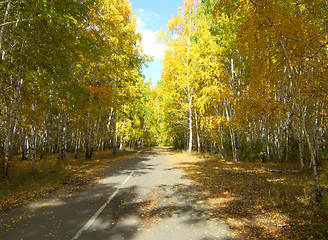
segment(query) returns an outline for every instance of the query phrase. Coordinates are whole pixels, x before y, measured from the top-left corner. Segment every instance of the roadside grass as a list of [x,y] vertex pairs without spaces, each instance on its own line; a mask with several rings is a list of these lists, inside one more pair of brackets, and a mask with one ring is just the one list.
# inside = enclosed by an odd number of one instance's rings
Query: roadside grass
[[[224,160],[214,155],[198,154],[189,154],[184,152],[173,155],[181,162],[188,158],[192,161],[185,161],[182,166],[189,175],[192,180],[205,192],[209,200],[209,207],[212,215],[221,217],[236,231],[245,239],[328,239],[328,208],[327,204],[315,202],[313,176],[312,172],[307,172],[301,173],[294,170],[299,170],[299,164],[291,162],[285,163],[263,163],[258,161],[246,162],[233,162]],[[324,198],[328,199],[328,186],[323,184],[322,189]],[[269,169],[278,169],[283,172],[270,172]]]
[[68,153],[66,161],[60,161],[57,159],[57,155],[49,155],[42,159],[38,159],[35,166],[30,166],[29,161],[21,161],[18,156],[14,156],[8,168],[9,178],[0,178],[0,212],[2,212],[26,203],[32,200],[37,199],[58,189],[64,187],[69,187],[71,192],[80,190],[91,185],[96,180],[103,176],[100,170],[111,162],[119,160],[128,155],[133,154],[138,152],[137,148],[127,150],[119,150],[116,157],[111,156],[113,151],[95,152],[92,160],[86,160],[81,155],[79,159],[75,159],[73,154]]

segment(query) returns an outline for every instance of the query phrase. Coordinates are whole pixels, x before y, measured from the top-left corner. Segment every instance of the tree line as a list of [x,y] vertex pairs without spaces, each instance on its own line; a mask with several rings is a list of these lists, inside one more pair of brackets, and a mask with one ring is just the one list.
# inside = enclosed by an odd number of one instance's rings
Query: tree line
[[320,199],[319,168],[327,157],[327,101],[328,51],[327,28],[328,3],[324,0],[290,0],[286,1],[250,0],[233,1],[227,0],[186,0],[183,5],[167,24],[168,31],[161,31],[158,37],[166,46],[161,82],[153,89],[150,82],[144,82],[142,67],[151,59],[142,53],[140,34],[136,33],[136,16],[127,0],[42,1],[36,0],[7,0],[0,3],[0,75],[2,80],[0,84],[0,129],[1,151],[3,155],[3,176],[8,176],[8,167],[14,155],[20,155],[22,160],[28,160],[32,166],[47,154],[57,154],[60,160],[66,159],[66,152],[73,152],[77,158],[82,152],[86,159],[91,159],[95,150],[113,149],[113,153],[124,146],[133,147],[162,143],[169,144],[182,149],[222,153],[236,161],[241,159],[284,162],[298,160],[302,171],[308,168],[313,170],[316,184],[316,195]]
[[36,161],[48,154],[58,154],[58,159],[65,160],[67,152],[75,152],[76,158],[82,151],[87,159],[91,159],[94,151],[112,148],[115,155],[117,148],[122,148],[124,144],[134,148],[152,141],[150,131],[150,119],[147,115],[151,114],[151,108],[145,104],[152,96],[149,83],[144,83],[141,68],[148,62],[148,57],[143,54],[140,46],[141,36],[136,31],[136,14],[132,11],[130,2],[126,0],[43,1],[35,0],[7,0],[0,3],[0,65],[1,87],[0,100],[1,107],[0,118],[0,129],[1,151],[4,157],[2,176],[8,176],[8,169],[13,155],[21,154],[21,159],[30,161],[31,165],[35,165]]
[[327,156],[327,151],[328,57],[327,23],[328,3],[324,0],[290,0],[286,1],[252,0],[233,1],[227,0],[187,0],[177,13],[167,24],[168,31],[162,31],[158,37],[166,46],[162,78],[158,88],[158,94],[164,114],[162,128],[165,133],[164,141],[173,143],[177,148],[202,151],[223,152],[235,161],[260,158],[263,162],[272,161],[285,162],[298,159],[302,171],[307,167],[313,170],[316,184],[316,197],[321,198],[318,168]]

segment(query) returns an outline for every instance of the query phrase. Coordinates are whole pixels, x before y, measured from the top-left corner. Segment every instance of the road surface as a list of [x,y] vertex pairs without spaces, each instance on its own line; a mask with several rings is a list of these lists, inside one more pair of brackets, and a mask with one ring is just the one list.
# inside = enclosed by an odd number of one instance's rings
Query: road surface
[[175,240],[190,240],[237,239],[232,230],[217,216],[209,216],[205,197],[192,183],[183,172],[174,164],[174,160],[166,153],[164,148],[155,148],[116,162],[104,169],[106,177],[90,188],[78,193],[70,194],[63,190],[50,195],[43,199],[4,213],[0,214],[0,239],[19,240],[58,239],[62,240],[89,239],[95,240],[99,239],[114,240],[160,240],[164,239]]

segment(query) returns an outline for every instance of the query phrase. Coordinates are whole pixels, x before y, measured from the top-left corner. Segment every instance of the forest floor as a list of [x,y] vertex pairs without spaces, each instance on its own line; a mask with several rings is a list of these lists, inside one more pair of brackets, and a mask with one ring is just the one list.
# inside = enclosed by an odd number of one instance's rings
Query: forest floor
[[[191,154],[169,150],[167,154],[171,155],[178,166],[186,172],[188,176],[206,195],[211,210],[210,215],[219,216],[235,231],[245,239],[327,239],[328,233],[327,223],[328,215],[327,201],[328,197],[328,186],[322,186],[323,195],[327,202],[319,204],[314,201],[313,187],[314,188],[313,174],[309,172],[301,173],[297,171],[299,167],[297,163],[264,163],[255,161],[251,162],[233,162],[224,160],[214,155],[198,154]],[[118,161],[126,156],[138,152],[133,150],[120,152],[117,157],[113,158],[110,151],[95,153],[93,161],[75,160],[69,154],[67,162],[58,162],[55,155],[39,161],[36,167],[30,168],[28,162],[15,159],[11,162],[9,172],[10,178],[0,179],[0,212],[22,205],[62,188],[66,188],[71,192],[79,191],[90,186],[102,177],[101,170],[111,162]],[[268,171],[277,169],[282,171]]]
[[73,154],[68,153],[66,161],[60,161],[57,159],[57,155],[50,155],[42,159],[37,160],[36,166],[31,167],[28,160],[22,161],[19,156],[15,156],[10,163],[8,171],[9,178],[0,178],[0,213],[25,204],[33,200],[35,200],[47,195],[61,188],[67,188],[69,192],[75,192],[89,187],[102,177],[101,170],[106,166],[112,162],[117,161],[129,155],[137,153],[139,150],[126,150],[118,151],[117,156],[113,158],[112,151],[108,150],[103,152],[95,152],[92,160],[86,160],[82,155],[77,159],[74,158]]
[[[299,173],[299,164],[295,163],[232,162],[211,155],[189,154],[184,152],[173,154],[178,162],[185,162],[181,166],[188,174],[195,184],[199,186],[206,195],[211,205],[212,214],[221,216],[233,230],[237,231],[246,239],[327,239],[328,233],[328,203],[315,203],[313,190],[314,186],[313,175],[311,172]],[[328,200],[328,190],[327,186],[322,186],[324,199]]]

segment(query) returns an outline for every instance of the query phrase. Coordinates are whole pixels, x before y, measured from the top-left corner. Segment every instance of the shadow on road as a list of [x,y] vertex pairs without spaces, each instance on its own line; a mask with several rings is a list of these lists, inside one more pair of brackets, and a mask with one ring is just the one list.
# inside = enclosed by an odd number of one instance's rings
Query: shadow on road
[[[99,217],[99,225],[107,225],[106,232],[107,239],[170,239],[169,230],[174,237],[172,239],[202,239],[206,240],[217,239],[237,239],[232,233],[230,229],[224,224],[218,215],[210,213],[206,200],[206,196],[193,185],[189,179],[175,166],[166,164],[166,159],[157,160],[162,156],[163,152],[169,154],[168,149],[157,149],[154,151],[147,151],[137,158],[133,159],[135,165],[130,163],[124,167],[121,165],[119,169],[111,169],[114,174],[122,174],[127,171],[134,171],[134,179],[131,180],[131,186],[123,189],[118,193],[107,208],[103,215]],[[213,236],[204,236],[209,232],[213,232]],[[143,188],[148,188],[148,193],[144,194]],[[162,236],[151,234],[163,234],[167,234]],[[178,237],[181,233],[183,237]]]
[[70,195],[65,192],[54,195],[35,203],[11,211],[1,215],[0,230],[0,239],[70,239],[81,229],[85,227],[86,223],[106,202],[110,202],[93,220],[91,225],[82,232],[78,239],[108,239],[112,240],[121,239],[158,239],[197,239],[201,240],[224,239],[237,239],[217,215],[211,214],[208,208],[205,195],[194,186],[178,168],[167,163],[165,155],[169,157],[169,149],[156,148],[145,151],[135,156],[112,163],[102,171],[107,177],[91,188],[75,194]]

